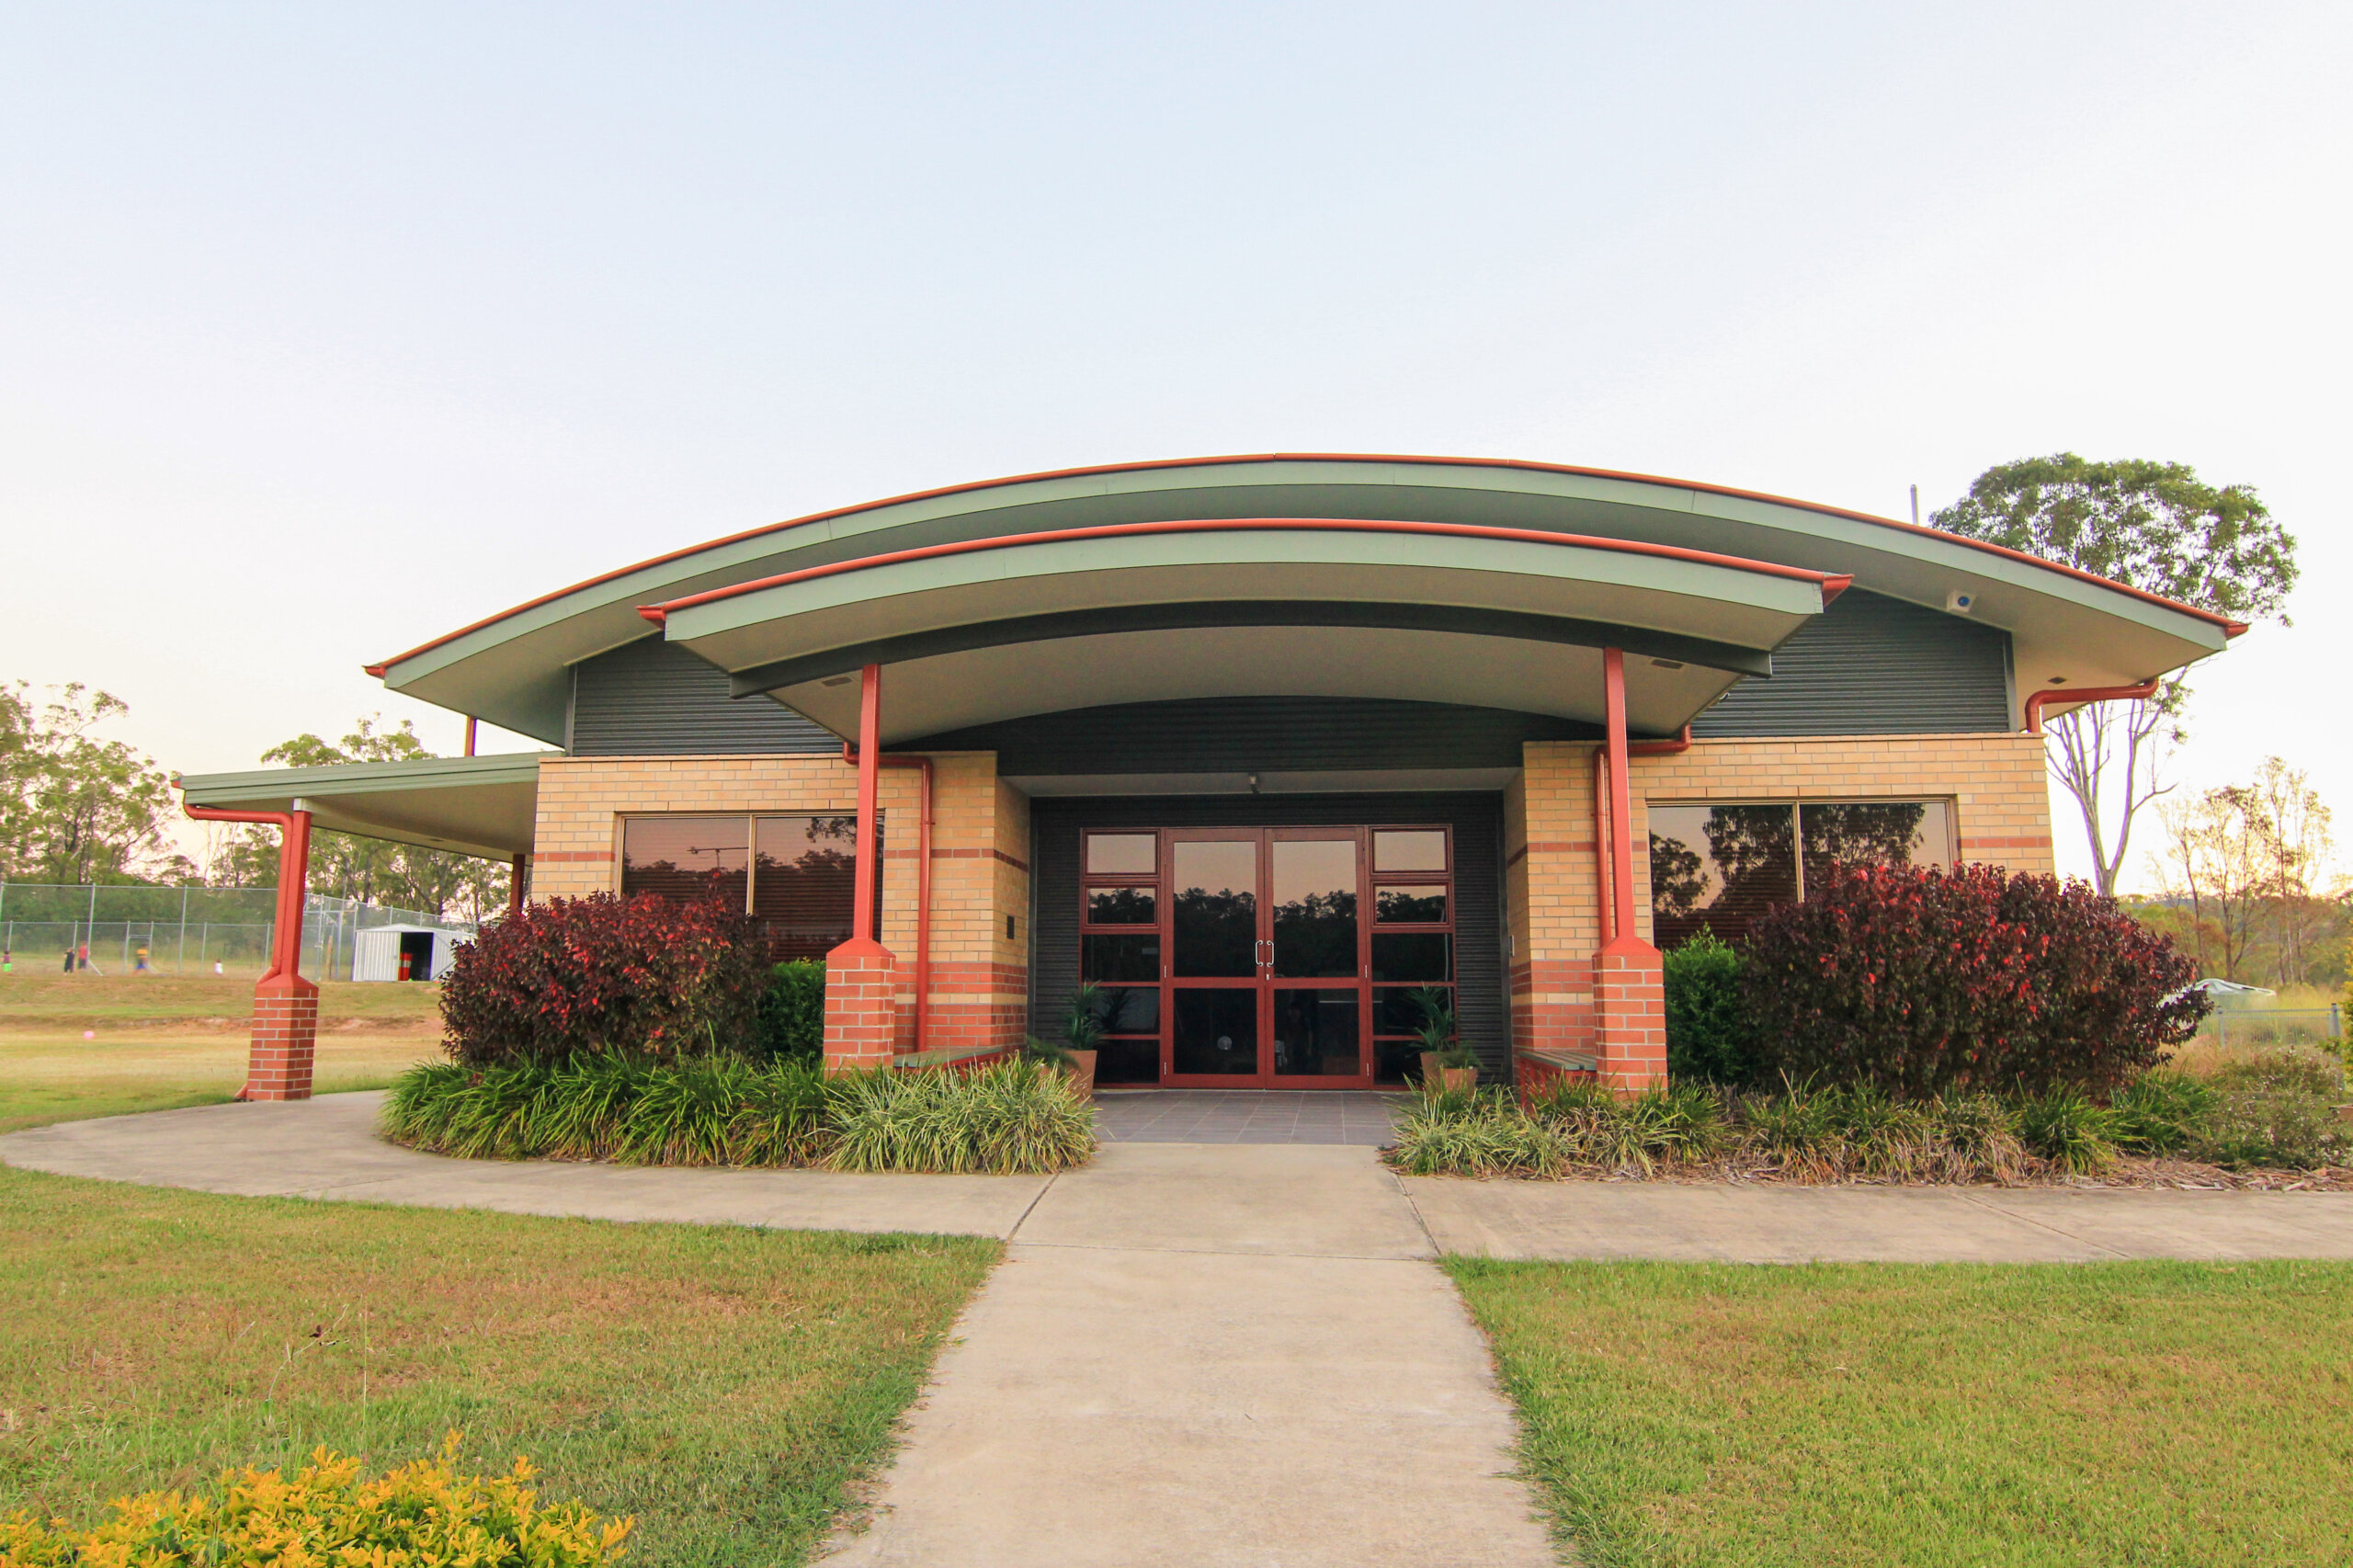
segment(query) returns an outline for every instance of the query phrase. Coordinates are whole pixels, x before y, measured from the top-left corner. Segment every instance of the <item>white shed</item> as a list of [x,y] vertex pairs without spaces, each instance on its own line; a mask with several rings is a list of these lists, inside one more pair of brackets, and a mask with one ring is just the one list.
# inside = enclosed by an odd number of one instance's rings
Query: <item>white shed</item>
[[355,981],[441,980],[453,963],[455,947],[462,937],[457,933],[420,926],[390,925],[359,930],[355,938],[353,977]]

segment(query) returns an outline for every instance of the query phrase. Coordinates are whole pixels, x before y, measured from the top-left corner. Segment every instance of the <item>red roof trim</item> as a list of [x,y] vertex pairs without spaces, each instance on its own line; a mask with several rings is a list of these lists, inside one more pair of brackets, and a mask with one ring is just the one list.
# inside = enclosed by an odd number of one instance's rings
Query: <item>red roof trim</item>
[[1395,454],[1272,452],[1138,461],[1039,472],[934,488],[818,512],[725,536],[605,573],[514,606],[365,668],[379,678],[391,667],[510,618],[596,585],[726,545],[815,523],[913,502],[1049,480],[1182,468],[1291,461],[1325,461],[1506,469],[1654,484],[1739,499],[1755,500],[1943,540],[2099,585],[2222,627],[2228,638],[2247,631],[2245,624],[2090,574],[2003,547],[1903,521],[1750,490],[1636,472],[1523,460]]
[[1693,562],[1810,583],[1820,588],[1825,604],[1851,583],[1851,577],[1677,547],[1541,530],[1404,520],[1268,517],[1265,518],[1176,520],[1100,526],[944,543],[819,565],[639,608],[642,617],[661,625],[675,611],[785,585],[915,561],[1081,540],[1187,533],[1238,531],[1364,531],[1494,540],[1597,550]]

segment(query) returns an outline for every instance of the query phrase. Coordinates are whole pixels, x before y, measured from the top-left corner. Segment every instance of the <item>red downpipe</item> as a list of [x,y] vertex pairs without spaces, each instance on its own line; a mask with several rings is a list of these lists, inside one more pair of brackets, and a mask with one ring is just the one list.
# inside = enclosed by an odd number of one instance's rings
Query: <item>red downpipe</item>
[[[886,755],[878,758],[881,767],[919,768],[921,798],[918,820],[918,879],[916,921],[915,993],[913,1021],[915,1050],[925,1049],[926,1008],[930,980],[929,953],[929,926],[932,872],[931,835],[933,821],[934,769],[929,756],[893,756]],[[844,762],[855,765],[859,758],[857,746],[844,743]]]
[[472,757],[476,755],[477,744],[478,720],[472,716],[468,716],[465,726],[462,756]]
[[2117,700],[2145,699],[2156,695],[2162,677],[2152,677],[2138,686],[2085,688],[2071,691],[2056,687],[2048,687],[2030,693],[2025,700],[2026,734],[2042,735],[2042,710],[2046,704],[2053,702],[2086,703]]
[[507,913],[510,918],[520,915],[525,900],[525,889],[528,872],[528,855],[517,853],[512,857],[510,874],[510,893]]
[[186,801],[183,789],[182,809],[190,819],[278,826],[283,832],[271,961],[259,983],[265,983],[283,974],[299,976],[299,959],[307,875],[307,860],[312,813],[304,808],[284,812],[239,812],[195,806]]

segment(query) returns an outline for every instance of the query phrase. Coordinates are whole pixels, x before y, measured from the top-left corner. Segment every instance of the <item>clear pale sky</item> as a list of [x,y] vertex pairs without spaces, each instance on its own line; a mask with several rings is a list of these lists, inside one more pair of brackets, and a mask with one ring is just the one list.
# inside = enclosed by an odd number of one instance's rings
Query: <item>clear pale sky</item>
[[[358,666],[516,601],[638,557],[813,509],[997,473],[1153,457],[1284,449],[1491,454],[1655,472],[1904,516],[1911,483],[1933,510],[1990,463],[2049,450],[2173,459],[2257,489],[2303,543],[2294,630],[2263,626],[2199,675],[2185,784],[2222,782],[2277,751],[2353,812],[2348,534],[2335,472],[2346,463],[2353,7],[2315,6],[43,6],[0,15],[0,676],[105,687],[133,707],[109,732],[189,772],[247,767],[272,742],[381,710],[455,752],[460,720],[383,691]],[[2063,863],[2083,865],[2077,829],[2060,816]]]

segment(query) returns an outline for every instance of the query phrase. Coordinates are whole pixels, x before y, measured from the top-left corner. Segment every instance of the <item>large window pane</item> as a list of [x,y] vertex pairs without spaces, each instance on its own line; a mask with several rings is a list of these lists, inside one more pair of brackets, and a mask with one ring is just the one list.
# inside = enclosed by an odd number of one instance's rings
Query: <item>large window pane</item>
[[623,830],[622,891],[625,897],[652,892],[681,903],[717,899],[738,910],[745,907],[749,854],[749,821],[743,815],[718,817],[665,816],[626,819]]
[[1451,937],[1443,933],[1375,933],[1371,938],[1371,979],[1376,982],[1418,982],[1439,983],[1451,981]]
[[1649,811],[1654,943],[1663,949],[1674,948],[1705,928],[1726,941],[1740,937],[1756,915],[1774,903],[1794,901],[1798,894],[1794,811],[1786,803],[1753,805],[1698,806],[1653,804]]
[[1448,891],[1442,886],[1382,887],[1377,891],[1376,922],[1380,924],[1421,924],[1442,925],[1447,922]]
[[1180,1074],[1254,1074],[1257,1073],[1256,1029],[1257,988],[1178,989],[1173,993],[1174,1025],[1172,1049],[1174,1072]]
[[778,960],[821,958],[853,934],[858,819],[852,814],[760,817],[756,823],[751,911],[772,956]]
[[1175,876],[1174,903],[1175,972],[1181,976],[1223,977],[1254,975],[1257,950],[1256,840],[1234,841],[1179,841],[1171,847]]
[[1362,1071],[1360,1049],[1360,994],[1356,988],[1326,990],[1279,988],[1273,992],[1274,1073],[1279,1075],[1355,1076]]
[[1352,977],[1358,972],[1358,846],[1353,840],[1277,840],[1271,846],[1275,974],[1303,978]]
[[1156,891],[1153,886],[1094,887],[1086,892],[1086,922],[1095,926],[1151,926],[1156,923]]
[[1151,834],[1090,834],[1086,835],[1085,869],[1088,876],[1152,876],[1156,869],[1154,835]]
[[1944,801],[1808,803],[1800,808],[1806,881],[1809,889],[1824,881],[1835,865],[1920,865],[1949,869],[1951,858],[1949,808]]
[[1161,980],[1161,937],[1155,933],[1140,935],[1086,935],[1082,939],[1082,978],[1099,983],[1122,982],[1152,983]]
[[1378,872],[1442,871],[1446,869],[1446,833],[1442,830],[1376,830],[1373,835],[1373,869]]

